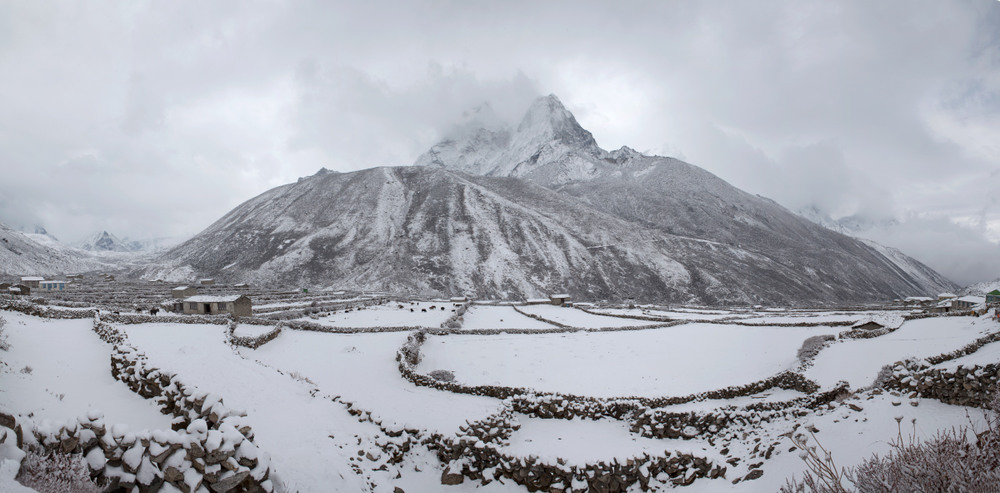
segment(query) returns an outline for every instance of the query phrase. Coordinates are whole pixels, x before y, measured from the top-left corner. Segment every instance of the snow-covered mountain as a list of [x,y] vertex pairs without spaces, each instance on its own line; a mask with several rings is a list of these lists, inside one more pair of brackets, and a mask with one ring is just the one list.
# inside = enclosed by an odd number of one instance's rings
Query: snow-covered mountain
[[101,231],[90,238],[82,242],[77,246],[81,249],[89,251],[108,252],[129,252],[136,251],[135,245],[123,240],[115,235],[106,231]]
[[960,293],[963,295],[981,296],[994,290],[1000,290],[1000,278],[997,279],[973,284],[962,289]]
[[553,95],[537,100],[517,127],[505,127],[485,105],[474,111],[455,133],[419,158],[415,167],[377,168],[348,173],[323,172],[267,192],[237,207],[203,232],[161,257],[162,267],[145,272],[149,276],[180,280],[197,275],[235,281],[268,282],[514,299],[566,290],[579,299],[638,299],[669,302],[724,303],[833,303],[873,301],[952,290],[957,286],[903,254],[833,232],[792,213],[769,200],[743,192],[702,169],[674,159],[644,155],[626,147],[612,152],[603,151]]
[[23,233],[0,224],[0,273],[12,276],[27,275],[36,275],[47,276],[119,268],[120,264],[113,259],[102,259],[90,253],[63,245],[54,238],[43,231],[31,234]]
[[[525,178],[543,186],[551,186],[591,178],[600,171],[603,163],[612,158],[610,154],[599,147],[590,132],[582,128],[573,116],[553,94],[536,100],[516,127],[510,128],[497,121],[488,106],[482,107],[470,121],[455,135],[434,146],[415,161],[417,166],[445,167],[479,175]],[[490,125],[476,126],[481,121],[489,121]]]

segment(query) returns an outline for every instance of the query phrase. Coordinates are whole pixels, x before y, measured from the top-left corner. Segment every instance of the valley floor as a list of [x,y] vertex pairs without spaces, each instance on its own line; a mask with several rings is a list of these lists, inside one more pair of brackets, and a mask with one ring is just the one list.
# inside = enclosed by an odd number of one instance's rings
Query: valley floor
[[[184,384],[221,397],[227,407],[244,411],[258,447],[271,457],[270,483],[275,491],[484,492],[527,491],[526,482],[545,481],[552,490],[597,491],[601,467],[615,463],[638,479],[621,490],[664,490],[683,483],[685,491],[774,491],[805,469],[787,433],[808,429],[841,466],[851,466],[874,454],[885,454],[896,437],[928,438],[941,430],[964,425],[983,426],[985,410],[949,404],[898,388],[873,386],[882,367],[909,358],[927,358],[979,344],[936,366],[948,369],[1000,363],[1000,342],[982,342],[1000,331],[1000,324],[988,317],[935,317],[903,321],[906,311],[768,312],[650,308],[586,310],[549,306],[470,305],[436,301],[393,301],[324,311],[294,321],[256,349],[234,345],[228,325],[155,318],[109,319],[152,367],[175,373]],[[109,361],[115,346],[100,340],[90,318],[59,320],[2,310],[10,349],[0,352],[0,410],[44,427],[98,412],[108,424],[135,430],[169,429],[172,423],[153,400],[141,397],[111,375]],[[840,334],[813,358],[801,360],[795,354],[808,337]],[[233,334],[246,340],[267,336],[279,322],[260,319],[259,324],[239,324]],[[853,323],[876,319],[887,328],[874,338],[844,334]],[[10,466],[0,467],[0,491],[15,491]],[[676,473],[657,469],[661,459],[683,465]]]

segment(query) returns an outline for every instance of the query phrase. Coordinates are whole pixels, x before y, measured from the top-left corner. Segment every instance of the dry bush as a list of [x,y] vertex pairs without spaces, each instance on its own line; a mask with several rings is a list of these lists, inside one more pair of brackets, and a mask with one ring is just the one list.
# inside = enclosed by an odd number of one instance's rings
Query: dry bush
[[[780,491],[786,493],[820,492],[827,493],[852,491],[869,492],[934,492],[997,491],[1000,482],[1000,390],[994,394],[990,407],[993,414],[987,418],[985,430],[978,432],[970,425],[939,432],[928,440],[918,441],[912,433],[908,440],[904,439],[900,428],[896,439],[891,442],[891,451],[885,456],[874,455],[851,469],[836,468],[831,455],[817,443],[811,447],[803,434],[787,435],[802,451],[800,455],[807,464],[807,471],[801,481],[790,479]],[[854,487],[850,490],[844,486],[845,480]],[[898,428],[902,418],[897,417]]]
[[444,382],[452,382],[455,380],[455,376],[452,371],[444,370],[437,370],[431,371],[428,375],[436,380]]
[[7,339],[7,334],[5,333],[6,321],[3,317],[0,317],[0,350],[6,351],[9,350],[9,343]]
[[15,479],[24,486],[34,489],[41,493],[97,493],[102,490],[91,480],[89,472],[82,455],[78,454],[73,455],[54,452],[45,453],[29,449],[21,464],[21,467]]
[[805,362],[815,357],[824,347],[827,341],[835,340],[837,336],[831,335],[815,335],[804,340],[802,345],[797,353],[797,358],[801,361]]

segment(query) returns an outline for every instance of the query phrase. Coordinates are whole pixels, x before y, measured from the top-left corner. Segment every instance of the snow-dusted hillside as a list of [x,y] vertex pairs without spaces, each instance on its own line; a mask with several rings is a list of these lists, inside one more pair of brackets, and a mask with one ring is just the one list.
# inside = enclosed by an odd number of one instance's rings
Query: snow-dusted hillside
[[987,281],[973,284],[964,288],[961,292],[962,295],[984,295],[995,290],[1000,290],[1000,278],[991,281]]
[[30,234],[20,233],[0,223],[0,273],[11,275],[39,275],[46,276],[109,269],[117,269],[136,261],[135,255],[100,255],[65,246],[45,233]]

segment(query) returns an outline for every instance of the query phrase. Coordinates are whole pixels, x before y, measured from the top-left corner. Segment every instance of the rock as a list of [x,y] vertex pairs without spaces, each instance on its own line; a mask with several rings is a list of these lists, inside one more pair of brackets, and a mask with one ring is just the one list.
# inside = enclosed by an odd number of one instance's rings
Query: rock
[[237,489],[243,481],[247,479],[250,473],[249,471],[243,471],[221,479],[213,484],[209,485],[209,488],[216,493],[228,493]]
[[858,412],[863,411],[863,407],[857,404],[853,403],[848,403],[848,407],[853,410]]
[[744,480],[754,480],[759,478],[763,476],[764,471],[760,469],[754,469],[749,472],[744,478]]
[[397,486],[395,487],[394,488],[393,493],[405,493],[405,491],[401,488]]
[[442,485],[455,485],[460,484],[464,482],[464,475],[456,473],[452,471],[450,465],[442,472],[441,481]]

